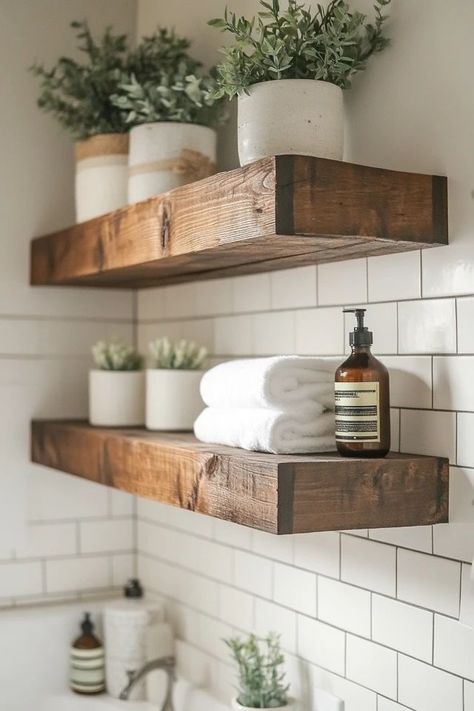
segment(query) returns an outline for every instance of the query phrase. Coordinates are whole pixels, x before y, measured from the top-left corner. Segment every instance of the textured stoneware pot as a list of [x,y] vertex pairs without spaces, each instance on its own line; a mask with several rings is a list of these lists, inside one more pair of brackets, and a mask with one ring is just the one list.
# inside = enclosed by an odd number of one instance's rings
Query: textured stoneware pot
[[238,99],[238,147],[240,163],[244,165],[268,156],[285,154],[306,155],[341,160],[343,156],[344,130],[343,93],[341,88],[331,83],[314,80],[289,79],[263,82],[251,86],[248,94],[241,94]]
[[203,372],[194,370],[164,369],[147,369],[146,374],[146,428],[153,430],[192,430],[194,422],[204,406],[199,391],[199,387]]
[[216,172],[216,132],[211,128],[194,124],[174,122],[156,122],[133,127],[130,133],[128,196],[129,202],[136,202],[171,189],[209,176]]
[[76,161],[75,191],[76,217],[77,222],[82,222],[93,218],[121,207],[127,203],[128,157],[128,149],[129,139],[128,134],[100,134],[85,140],[77,142],[75,147]]
[[[259,711],[292,711],[293,705],[290,703],[286,705],[278,707],[268,708],[260,708]],[[235,697],[232,701],[232,707],[234,711],[255,711],[255,709],[252,710],[248,707],[242,706]]]
[[122,371],[90,370],[89,375],[89,420],[92,425],[114,427],[143,426],[145,419],[145,375],[143,371]]

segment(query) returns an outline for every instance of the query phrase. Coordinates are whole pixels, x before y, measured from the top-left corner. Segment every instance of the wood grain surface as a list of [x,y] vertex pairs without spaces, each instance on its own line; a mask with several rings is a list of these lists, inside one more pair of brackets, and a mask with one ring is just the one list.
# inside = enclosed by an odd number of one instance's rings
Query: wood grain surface
[[129,430],[96,428],[82,421],[37,421],[32,422],[32,460],[36,463],[144,497],[272,533],[281,534],[350,529],[433,524],[448,521],[448,464],[446,459],[393,453],[384,459],[345,459],[336,454],[301,456],[271,455],[198,442],[191,433],[161,433],[138,429]]
[[88,285],[138,288],[193,280],[252,273],[325,262],[418,249],[447,243],[447,180],[443,177],[405,173],[304,156],[278,156],[265,159],[239,169],[218,174],[55,233],[34,239],[31,248],[31,284],[36,285]]

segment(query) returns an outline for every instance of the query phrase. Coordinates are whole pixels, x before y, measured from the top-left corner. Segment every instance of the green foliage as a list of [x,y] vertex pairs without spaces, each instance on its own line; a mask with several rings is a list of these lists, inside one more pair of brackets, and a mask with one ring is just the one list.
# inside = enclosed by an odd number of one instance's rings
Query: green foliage
[[98,368],[102,370],[125,371],[132,371],[141,370],[143,363],[143,359],[133,346],[129,346],[120,341],[112,341],[108,342],[101,340],[96,343],[92,348],[92,352],[94,361]]
[[182,339],[173,344],[167,337],[162,337],[150,342],[149,349],[152,356],[153,367],[160,369],[171,369],[196,370],[201,368],[207,355],[207,349],[194,343]]
[[383,7],[389,4],[392,0],[374,0],[375,19],[372,24],[363,13],[351,10],[348,0],[331,0],[326,8],[318,4],[314,10],[295,0],[288,0],[288,8],[281,11],[279,0],[259,0],[262,9],[256,16],[249,20],[225,9],[224,17],[210,20],[209,24],[234,36],[233,45],[223,49],[224,59],[217,67],[219,88],[215,95],[232,97],[247,91],[250,86],[259,82],[282,79],[315,79],[333,83],[344,89],[349,87],[354,74],[365,69],[370,55],[383,50],[390,41],[383,34],[386,17],[383,13]]
[[199,62],[189,55],[190,42],[165,28],[160,28],[151,36],[143,39],[135,51],[130,54],[127,71],[123,73],[119,86],[112,99],[113,103],[122,113],[123,118],[129,127],[145,123],[164,121],[184,122],[212,126],[218,124],[223,117],[222,102],[216,97],[217,85],[213,72],[204,73]]
[[279,636],[271,632],[267,637],[261,639],[252,634],[243,640],[237,637],[225,640],[238,666],[239,682],[237,701],[243,706],[251,708],[274,708],[288,704],[288,693],[289,685],[285,684],[285,674],[279,670],[284,661],[284,657],[280,649]]
[[55,117],[66,131],[70,133],[74,139],[82,139],[101,133],[124,132],[128,130],[121,112],[111,101],[111,95],[116,91],[127,61],[127,41],[125,35],[114,35],[108,27],[99,41],[94,40],[86,21],[76,22],[70,24],[76,32],[78,48],[85,56],[85,62],[81,63],[66,57],[61,57],[51,70],[36,62],[30,69],[40,80],[40,95],[38,101],[38,106]]

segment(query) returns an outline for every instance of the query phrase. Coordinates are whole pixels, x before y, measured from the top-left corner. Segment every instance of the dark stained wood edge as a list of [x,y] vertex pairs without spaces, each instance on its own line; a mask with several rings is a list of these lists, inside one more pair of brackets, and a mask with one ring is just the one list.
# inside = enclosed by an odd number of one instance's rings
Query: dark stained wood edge
[[433,196],[432,200],[433,212],[433,241],[442,245],[448,245],[448,187],[447,178],[442,176],[432,176],[432,188]]
[[334,462],[321,463],[318,469],[318,497],[314,492],[315,481],[311,469],[305,464],[295,464],[292,515],[292,532],[297,533],[334,530],[348,530],[366,528],[382,528],[427,525],[448,522],[449,502],[449,467],[447,459],[435,457],[414,457],[401,463],[390,458],[366,461],[366,467],[360,467],[360,460],[345,460],[344,468],[336,466]]
[[82,421],[33,421],[31,428],[31,457],[34,462],[134,494],[275,534],[285,534],[363,528],[424,525],[448,521],[448,461],[442,458],[392,453],[385,459],[344,459],[335,454],[323,454],[316,456],[277,456],[200,443],[189,433],[156,433],[138,429],[125,430],[92,427]]

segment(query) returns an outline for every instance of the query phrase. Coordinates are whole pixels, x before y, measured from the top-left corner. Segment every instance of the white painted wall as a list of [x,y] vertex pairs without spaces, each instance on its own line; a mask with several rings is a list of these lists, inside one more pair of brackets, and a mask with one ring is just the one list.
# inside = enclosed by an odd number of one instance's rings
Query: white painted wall
[[104,590],[120,583],[133,568],[132,550],[134,545],[133,502],[126,496],[29,464],[29,421],[31,417],[78,417],[86,415],[87,381],[91,344],[101,337],[115,334],[132,339],[133,296],[128,292],[59,288],[29,288],[29,246],[31,237],[69,225],[73,220],[73,144],[51,118],[41,113],[35,104],[38,91],[37,81],[26,71],[36,58],[50,64],[60,55],[74,51],[69,22],[87,17],[95,31],[110,24],[133,35],[135,23],[134,0],[40,0],[0,0],[0,63],[3,69],[0,85],[0,475],[0,605],[27,603],[48,598],[76,596],[82,591]]
[[[394,169],[446,173],[449,177],[450,246],[426,252],[380,257],[267,274],[142,291],[139,295],[139,342],[143,349],[152,336],[190,337],[204,342],[216,357],[288,353],[336,355],[343,359],[350,322],[344,322],[340,306],[366,303],[377,350],[392,373],[393,443],[396,450],[449,456],[452,466],[452,524],[430,527],[292,536],[277,538],[146,501],[138,501],[139,571],[148,587],[166,600],[180,638],[196,646],[189,673],[198,668],[216,695],[227,700],[232,693],[232,674],[221,639],[235,631],[281,631],[295,693],[305,699],[312,685],[320,685],[344,699],[346,711],[474,711],[474,629],[458,622],[473,618],[469,578],[474,550],[474,511],[471,505],[474,473],[474,337],[474,89],[472,81],[474,6],[469,0],[447,3],[442,0],[393,0],[391,31],[394,46],[376,59],[347,95],[346,159]],[[221,35],[205,26],[206,19],[222,12],[225,3],[212,0],[193,3],[138,0],[138,30],[148,33],[158,21],[196,38],[196,50],[205,61],[213,62]],[[236,164],[234,126],[222,132],[221,165],[228,168]],[[255,8],[254,0],[229,2],[236,11]]]

